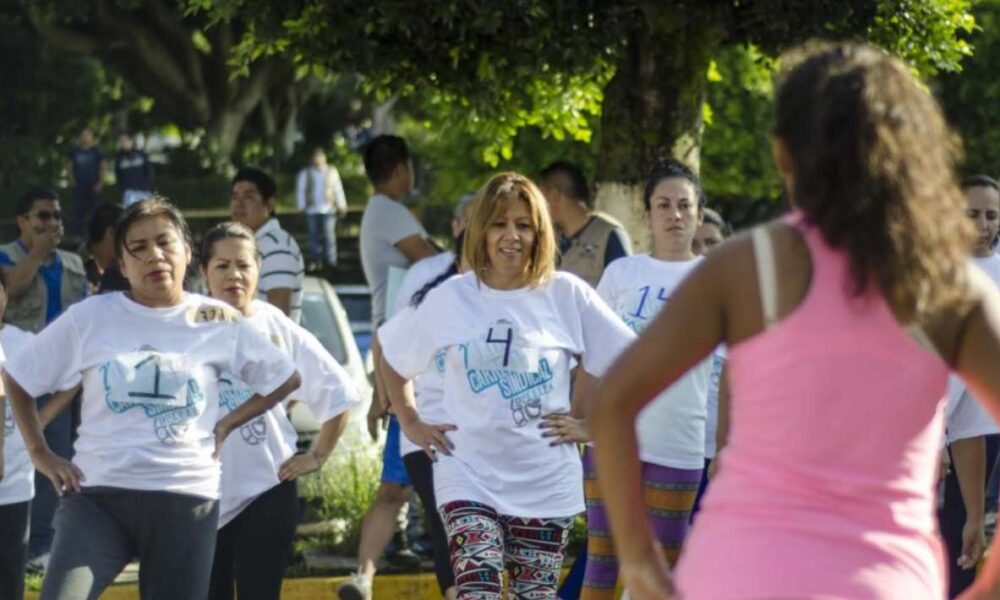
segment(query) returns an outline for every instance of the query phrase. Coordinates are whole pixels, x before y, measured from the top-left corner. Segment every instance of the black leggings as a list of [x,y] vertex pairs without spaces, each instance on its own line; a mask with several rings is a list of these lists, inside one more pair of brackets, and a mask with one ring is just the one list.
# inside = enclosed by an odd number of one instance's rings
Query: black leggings
[[292,546],[299,513],[297,486],[295,480],[279,484],[258,497],[218,532],[212,572],[209,599],[214,600],[233,600],[235,590],[240,600],[279,600],[284,572],[292,556]]
[[433,549],[433,556],[436,576],[442,596],[447,589],[455,585],[454,573],[451,566],[448,539],[438,510],[434,491],[432,462],[422,450],[404,455],[403,460],[413,485],[420,498],[425,511],[425,517],[429,527]]
[[0,505],[0,600],[21,600],[23,596],[23,591],[28,544],[28,527],[31,501],[24,501],[19,503]]

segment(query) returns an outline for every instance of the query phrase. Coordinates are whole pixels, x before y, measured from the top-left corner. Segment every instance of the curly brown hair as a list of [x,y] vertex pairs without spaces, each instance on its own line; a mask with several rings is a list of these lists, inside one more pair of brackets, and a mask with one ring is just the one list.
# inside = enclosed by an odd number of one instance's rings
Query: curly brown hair
[[848,43],[809,44],[784,55],[777,90],[775,134],[791,156],[794,186],[791,197],[810,223],[818,227],[829,244],[848,253],[855,295],[865,294],[874,283],[901,320],[923,322],[928,314],[961,301],[966,287],[966,263],[975,233],[964,214],[965,202],[955,177],[955,165],[960,153],[960,141],[949,129],[935,100],[902,61],[870,46]]

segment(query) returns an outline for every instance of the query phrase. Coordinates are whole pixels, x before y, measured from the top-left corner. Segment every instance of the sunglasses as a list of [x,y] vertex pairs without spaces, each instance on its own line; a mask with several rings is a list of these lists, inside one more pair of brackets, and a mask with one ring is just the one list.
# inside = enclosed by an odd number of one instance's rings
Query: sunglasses
[[52,211],[40,210],[35,212],[36,218],[40,221],[50,221],[52,220],[61,222],[63,219],[63,215],[61,211]]

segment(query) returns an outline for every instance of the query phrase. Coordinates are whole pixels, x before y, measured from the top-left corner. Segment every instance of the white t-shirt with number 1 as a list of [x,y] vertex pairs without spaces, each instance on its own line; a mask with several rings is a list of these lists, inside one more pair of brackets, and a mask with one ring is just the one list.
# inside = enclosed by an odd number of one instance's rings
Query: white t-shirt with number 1
[[216,499],[219,494],[219,463],[213,458],[215,425],[219,417],[218,380],[222,372],[240,373],[240,378],[263,396],[272,393],[296,371],[292,361],[232,308],[220,301],[188,293],[178,305],[158,309],[135,303],[121,292],[91,297],[72,306],[7,361],[6,372],[34,397],[83,383],[81,418],[73,461],[84,474],[83,486],[106,486],[134,490],[163,491]]
[[[693,368],[643,409],[637,418],[636,425],[641,461],[678,469],[700,469],[704,466],[706,416],[711,360],[707,359]],[[646,253],[617,259],[607,266],[597,288],[598,293],[633,331],[639,333],[653,320],[685,277],[701,262],[700,258],[682,262],[659,261]]]
[[377,331],[386,360],[401,376],[412,379],[443,363],[443,416],[458,429],[447,434],[454,446],[451,456],[440,455],[434,467],[435,493],[439,506],[458,500],[481,502],[505,515],[528,518],[565,517],[583,512],[582,467],[575,444],[552,445],[539,426],[546,415],[570,411],[570,368],[573,355],[582,354],[583,369],[600,377],[634,336],[584,281],[568,273],[555,273],[550,281],[537,287],[505,291],[490,289],[471,273],[449,279],[430,292],[417,309],[402,313]]
[[[3,476],[0,480],[0,506],[30,501],[34,494],[34,469],[19,430],[15,423],[9,400],[5,398],[4,407]],[[0,367],[5,361],[5,355],[15,355],[34,335],[7,323],[0,331]]]
[[[261,494],[279,484],[278,472],[282,464],[296,453],[297,435],[289,420],[282,402],[246,423],[228,437],[221,452],[222,476],[219,524],[220,530]],[[293,360],[301,376],[302,386],[293,393],[294,398],[305,403],[321,423],[333,418],[361,402],[360,393],[344,370],[313,335],[296,324],[279,309],[264,301],[254,300],[253,314],[245,319]],[[219,392],[221,415],[227,414],[253,397],[253,390],[231,373],[224,373],[220,379]]]

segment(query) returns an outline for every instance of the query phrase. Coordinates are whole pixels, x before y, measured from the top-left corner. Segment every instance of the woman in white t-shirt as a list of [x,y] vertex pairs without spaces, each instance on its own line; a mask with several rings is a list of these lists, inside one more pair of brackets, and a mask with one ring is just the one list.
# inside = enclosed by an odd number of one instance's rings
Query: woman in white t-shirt
[[[360,402],[360,395],[344,370],[315,337],[271,304],[255,299],[260,267],[260,255],[254,234],[242,225],[230,222],[217,225],[205,233],[198,259],[211,296],[225,302],[243,314],[245,320],[292,358],[302,378],[302,387],[292,394],[297,401],[304,402],[323,424],[310,451],[295,456],[297,436],[281,403],[241,426],[238,433],[228,437],[221,450],[222,470],[219,525],[209,598],[232,600],[236,589],[242,598],[279,599],[284,571],[289,561],[298,517],[297,477],[316,471],[326,462],[346,427],[350,408]],[[224,373],[220,379],[219,396],[221,414],[227,414],[253,397],[253,390],[232,373]]]
[[[692,252],[692,241],[703,218],[704,196],[698,176],[678,161],[667,161],[655,167],[647,179],[643,199],[652,239],[652,253],[619,258],[607,266],[596,291],[634,332],[640,333],[668,301],[674,290],[702,259]],[[706,408],[711,362],[703,361],[666,390],[640,413],[636,421],[649,521],[671,564],[675,562],[688,529],[690,515],[704,470]],[[588,530],[588,559],[581,598],[586,599],[611,597],[617,583],[618,565],[595,471],[592,449],[588,448],[584,456],[586,479]]]
[[[4,417],[4,424],[0,431],[0,514],[0,600],[21,600],[23,593],[29,534],[30,507],[34,494],[35,471],[19,430],[16,426],[11,407],[4,397],[2,382],[0,382],[0,412]],[[7,304],[7,294],[0,280],[0,368],[5,361],[5,356],[15,356],[35,335],[2,320]],[[53,395],[39,413],[43,428],[64,407],[71,401],[78,391],[77,387]]]
[[[182,284],[191,253],[188,230],[180,210],[158,196],[130,206],[116,225],[115,248],[131,290],[91,297],[72,306],[6,362],[8,393],[18,425],[36,468],[50,479],[62,498],[55,519],[56,534],[41,594],[41,599],[96,598],[130,560],[138,556],[140,585],[146,598],[204,598],[208,591],[216,534],[220,474],[217,454],[228,434],[275,405],[300,384],[293,362],[224,302],[183,292]],[[33,397],[83,383],[80,424],[72,463],[56,456],[46,447]],[[219,420],[218,384],[222,372],[236,373],[258,394]]]
[[[987,480],[997,455],[996,440],[987,437],[997,433],[997,423],[973,396],[961,378],[950,375],[945,416],[946,427],[943,454],[953,467],[943,473],[939,499],[938,524],[947,552],[949,596],[954,598],[971,585],[975,578],[975,568],[985,549],[984,513],[987,503],[984,494]],[[990,177],[981,175],[965,179],[962,184],[966,202],[966,215],[974,225],[977,235],[971,261],[983,270],[995,284],[1000,285],[1000,257],[993,252],[1000,227],[1000,184]]]
[[[493,176],[476,195],[462,252],[471,272],[447,280],[434,289],[407,318],[394,319],[379,330],[387,389],[406,436],[434,458],[434,491],[448,534],[459,597],[500,598],[502,573],[509,568],[511,592],[516,597],[553,598],[572,517],[584,511],[581,462],[574,444],[551,444],[540,425],[547,415],[570,412],[570,373],[574,356],[580,355],[581,377],[599,376],[634,337],[595,292],[576,276],[555,272],[555,239],[542,195],[533,182],[515,172]],[[442,364],[444,424],[427,424],[417,414],[409,381],[437,364]]]

